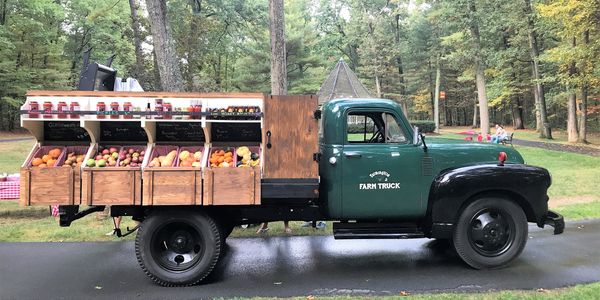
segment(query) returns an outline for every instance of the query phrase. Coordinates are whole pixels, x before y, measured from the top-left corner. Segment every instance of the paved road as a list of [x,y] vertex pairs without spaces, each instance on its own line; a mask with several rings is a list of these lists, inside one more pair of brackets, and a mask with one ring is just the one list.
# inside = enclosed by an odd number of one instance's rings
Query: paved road
[[531,227],[530,239],[524,253],[510,267],[499,270],[478,271],[467,268],[451,251],[436,248],[432,242],[426,239],[406,240],[334,241],[332,237],[310,237],[230,239],[226,256],[205,285],[183,288],[164,288],[151,283],[138,267],[131,242],[77,243],[0,243],[0,299],[60,298],[138,298],[142,299],[165,298],[170,299],[245,296],[296,296],[341,294],[364,295],[396,295],[404,290],[412,292],[471,291],[518,289],[554,288],[600,280],[600,220],[569,224],[563,235],[553,236],[550,229],[540,231]]
[[33,140],[33,137],[23,137],[19,138],[14,138],[4,139],[0,139],[0,143],[9,142],[23,141],[28,140]]

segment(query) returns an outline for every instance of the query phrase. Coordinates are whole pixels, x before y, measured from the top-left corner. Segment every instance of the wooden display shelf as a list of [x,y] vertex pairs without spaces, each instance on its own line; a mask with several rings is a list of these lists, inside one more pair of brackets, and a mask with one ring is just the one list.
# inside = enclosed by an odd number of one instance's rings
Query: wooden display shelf
[[143,173],[143,205],[202,205],[202,173],[201,168],[185,167],[145,167]]
[[259,205],[261,202],[261,174],[260,167],[233,168],[208,168],[204,170],[203,193],[203,205]]
[[117,167],[89,168],[87,167],[83,169],[82,178],[82,187],[83,203],[90,205],[141,205],[142,176],[140,167]]

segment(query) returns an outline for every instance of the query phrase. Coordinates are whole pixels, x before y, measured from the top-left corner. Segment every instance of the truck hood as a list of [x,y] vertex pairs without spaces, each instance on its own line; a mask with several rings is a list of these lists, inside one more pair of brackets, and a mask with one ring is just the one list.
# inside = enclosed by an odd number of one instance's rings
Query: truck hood
[[444,169],[455,167],[459,167],[476,164],[482,164],[497,163],[499,153],[504,151],[507,155],[507,164],[522,164],[525,162],[519,152],[512,147],[508,147],[500,144],[485,143],[466,141],[436,137],[426,137],[425,141],[428,148],[427,154],[433,158],[434,168],[440,171]]

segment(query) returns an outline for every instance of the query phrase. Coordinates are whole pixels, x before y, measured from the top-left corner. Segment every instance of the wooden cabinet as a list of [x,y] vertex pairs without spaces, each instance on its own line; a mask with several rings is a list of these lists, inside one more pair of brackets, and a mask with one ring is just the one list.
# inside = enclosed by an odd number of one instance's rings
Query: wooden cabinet
[[186,167],[161,167],[157,168],[145,168],[143,172],[143,205],[202,205],[202,174],[200,168]]

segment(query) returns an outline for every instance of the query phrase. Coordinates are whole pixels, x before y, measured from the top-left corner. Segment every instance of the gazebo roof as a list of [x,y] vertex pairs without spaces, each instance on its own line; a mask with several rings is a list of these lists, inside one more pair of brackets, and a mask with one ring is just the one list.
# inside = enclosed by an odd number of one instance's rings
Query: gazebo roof
[[355,74],[344,61],[343,59],[340,59],[332,71],[322,85],[318,93],[317,94],[319,98],[318,101],[321,104],[330,100],[338,98],[372,98],[373,96],[359,80]]

